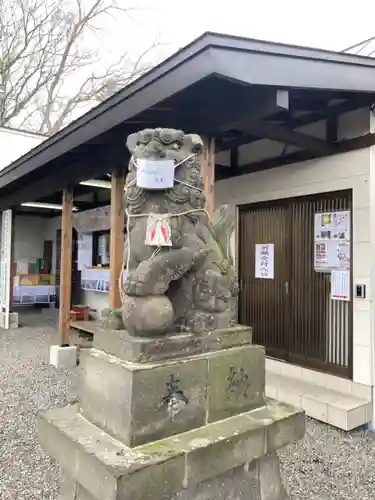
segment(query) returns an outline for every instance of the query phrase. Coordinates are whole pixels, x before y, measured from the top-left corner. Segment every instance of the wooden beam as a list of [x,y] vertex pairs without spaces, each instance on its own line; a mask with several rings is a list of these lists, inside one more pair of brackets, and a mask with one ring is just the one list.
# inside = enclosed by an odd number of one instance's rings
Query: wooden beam
[[236,110],[232,105],[233,99],[228,101],[228,105],[232,108],[230,113],[223,119],[216,121],[216,126],[213,130],[217,127],[217,123],[224,123],[220,128],[220,132],[230,129],[234,129],[238,128],[238,125],[248,121],[249,119],[254,121],[266,118],[267,116],[275,114],[283,109],[278,106],[277,97],[278,93],[278,89],[263,89],[262,93],[258,95],[254,95],[250,105],[246,106],[241,105],[241,100],[238,104],[238,108]]
[[237,171],[233,171],[230,167],[222,166],[217,166],[217,172],[220,179],[225,179],[240,175],[250,174],[259,171],[266,170],[302,162],[331,155],[336,154],[344,153],[370,147],[375,145],[375,133],[368,133],[366,135],[342,141],[333,145],[334,147],[333,151],[329,154],[315,154],[306,150],[294,152],[286,155],[272,158],[268,158],[260,161],[247,164],[240,167]]
[[70,342],[69,335],[69,317],[71,306],[71,294],[72,272],[72,250],[73,228],[73,189],[70,188],[63,191],[61,225],[61,253],[60,276],[60,294],[59,317],[59,330],[61,346],[68,346]]
[[336,142],[338,138],[338,117],[336,116],[330,116],[327,118],[326,125],[326,140],[332,143]]
[[246,125],[246,130],[252,134],[252,135],[282,143],[295,145],[299,147],[313,152],[319,154],[329,154],[333,148],[328,142],[293,130],[288,129],[285,127],[277,124],[264,121],[249,121]]
[[111,187],[111,219],[110,242],[110,272],[109,295],[109,305],[111,309],[119,309],[121,306],[121,297],[119,287],[119,280],[123,270],[124,260],[124,223],[125,219],[124,204],[125,170],[125,168],[120,168],[112,172]]
[[238,161],[239,156],[239,152],[237,147],[230,149],[230,167],[234,169],[237,169],[239,166],[239,159]]
[[258,120],[283,110],[277,106],[277,92],[274,88],[260,89],[252,88],[250,92],[246,87],[238,87],[235,93],[228,98],[223,100],[222,94],[214,95],[212,99],[205,104],[205,112],[198,122],[194,111],[194,107],[184,114],[179,113],[178,120],[173,126],[187,130],[195,130],[203,136],[206,135],[214,136],[216,140],[222,136],[228,129],[235,129],[238,122],[249,119]]
[[202,173],[204,181],[204,189],[206,197],[206,208],[208,213],[211,218],[214,211],[214,194],[215,172],[215,139],[211,137],[204,137],[204,146],[202,166]]
[[36,178],[31,182],[22,187],[13,190],[5,197],[0,197],[0,210],[5,208],[14,207],[24,202],[33,201],[41,197],[47,196],[60,191],[65,188],[78,183],[82,180],[90,178],[94,178],[108,171],[108,158],[110,155],[112,162],[126,162],[127,153],[125,153],[125,145],[121,149],[113,150],[105,150],[98,147],[92,147],[93,151],[91,153],[81,157],[79,161],[67,164],[58,163],[50,168],[44,176],[40,178]]
[[[370,98],[366,96],[362,98],[355,98],[348,101],[340,103],[331,107],[324,111],[318,111],[304,114],[304,115],[287,120],[286,126],[291,130],[324,120],[330,117],[338,118],[343,113],[363,107],[369,106],[370,102]],[[225,151],[234,147],[238,147],[245,144],[249,144],[260,140],[260,137],[244,129],[248,120],[237,122],[237,127],[243,130],[243,135],[239,137],[225,141],[217,142],[217,151]],[[285,121],[285,110],[273,116],[268,118],[270,120],[279,118]]]
[[[74,191],[74,207],[81,211],[89,210],[97,207],[103,205],[108,205],[109,201],[108,200],[96,203],[88,201],[77,201],[75,198],[77,196],[75,190]],[[31,200],[35,202],[47,203],[59,205],[62,203],[62,193],[57,192],[53,195],[40,198]],[[56,215],[59,214],[55,211]],[[28,207],[23,207],[26,208]]]

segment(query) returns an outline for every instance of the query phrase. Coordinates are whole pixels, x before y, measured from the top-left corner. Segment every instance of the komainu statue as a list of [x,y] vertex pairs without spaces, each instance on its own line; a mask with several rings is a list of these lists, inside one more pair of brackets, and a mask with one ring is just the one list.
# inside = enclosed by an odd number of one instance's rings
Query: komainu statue
[[181,331],[199,332],[232,326],[235,322],[237,282],[230,250],[229,239],[234,229],[234,216],[229,206],[223,206],[213,217],[212,222],[205,208],[206,201],[200,161],[204,143],[198,135],[185,133],[179,130],[157,128],[144,130],[128,137],[127,146],[132,155],[126,182],[125,202],[127,217],[127,241],[125,250],[126,280],[123,291],[123,316],[125,327],[132,336],[154,336]]

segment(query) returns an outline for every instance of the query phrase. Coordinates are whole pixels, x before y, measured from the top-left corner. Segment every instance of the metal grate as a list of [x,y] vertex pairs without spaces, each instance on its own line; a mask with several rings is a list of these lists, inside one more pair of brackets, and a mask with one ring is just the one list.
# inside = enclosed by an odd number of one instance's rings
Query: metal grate
[[[316,273],[313,268],[314,250],[314,213],[319,212],[346,210],[351,210],[351,192],[339,192],[241,207],[239,214],[239,251],[240,301],[239,310],[240,322],[254,326],[255,341],[266,346],[268,355],[305,366],[348,377],[352,376],[352,302],[332,301],[330,297],[330,273]],[[255,243],[275,243],[275,275],[273,280],[255,279]]]

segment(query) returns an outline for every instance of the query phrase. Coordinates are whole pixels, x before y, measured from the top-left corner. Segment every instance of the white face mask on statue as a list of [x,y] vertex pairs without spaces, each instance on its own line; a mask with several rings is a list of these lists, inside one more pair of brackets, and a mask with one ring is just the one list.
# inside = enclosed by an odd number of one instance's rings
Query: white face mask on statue
[[143,188],[147,190],[163,190],[173,188],[174,182],[174,177],[175,165],[173,160],[161,159],[163,160],[157,160],[139,159],[137,163],[137,171],[136,184],[139,188]]
[[174,184],[174,181],[184,183],[175,178],[175,169],[184,162],[195,156],[194,153],[175,164],[173,159],[164,159],[156,160],[140,159],[136,160],[133,156],[131,160],[137,169],[136,180],[127,186],[128,187],[135,182],[137,187],[149,190],[164,190],[173,188]]

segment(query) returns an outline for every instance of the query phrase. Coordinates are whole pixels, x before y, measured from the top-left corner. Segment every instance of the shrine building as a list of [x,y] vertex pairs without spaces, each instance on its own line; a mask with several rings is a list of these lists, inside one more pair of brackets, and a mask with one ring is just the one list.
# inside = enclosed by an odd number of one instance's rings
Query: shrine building
[[[22,157],[13,160],[0,171],[0,209],[3,213],[1,279],[1,319],[3,327],[11,327],[16,307],[30,303],[54,304],[59,310],[59,330],[62,345],[69,344],[73,305],[86,304],[94,320],[106,308],[122,307],[118,283],[124,268],[125,218],[123,196],[129,154],[125,146],[126,136],[144,128],[169,127],[202,135],[207,150],[202,161],[208,210],[230,203],[236,214],[236,229],[231,239],[240,283],[238,322],[253,326],[255,342],[266,346],[267,395],[303,407],[309,416],[347,430],[366,424],[375,426],[374,386],[375,334],[374,310],[375,276],[375,59],[371,58],[210,33],[205,34],[54,135],[41,141]],[[38,229],[23,232],[21,224]]]

